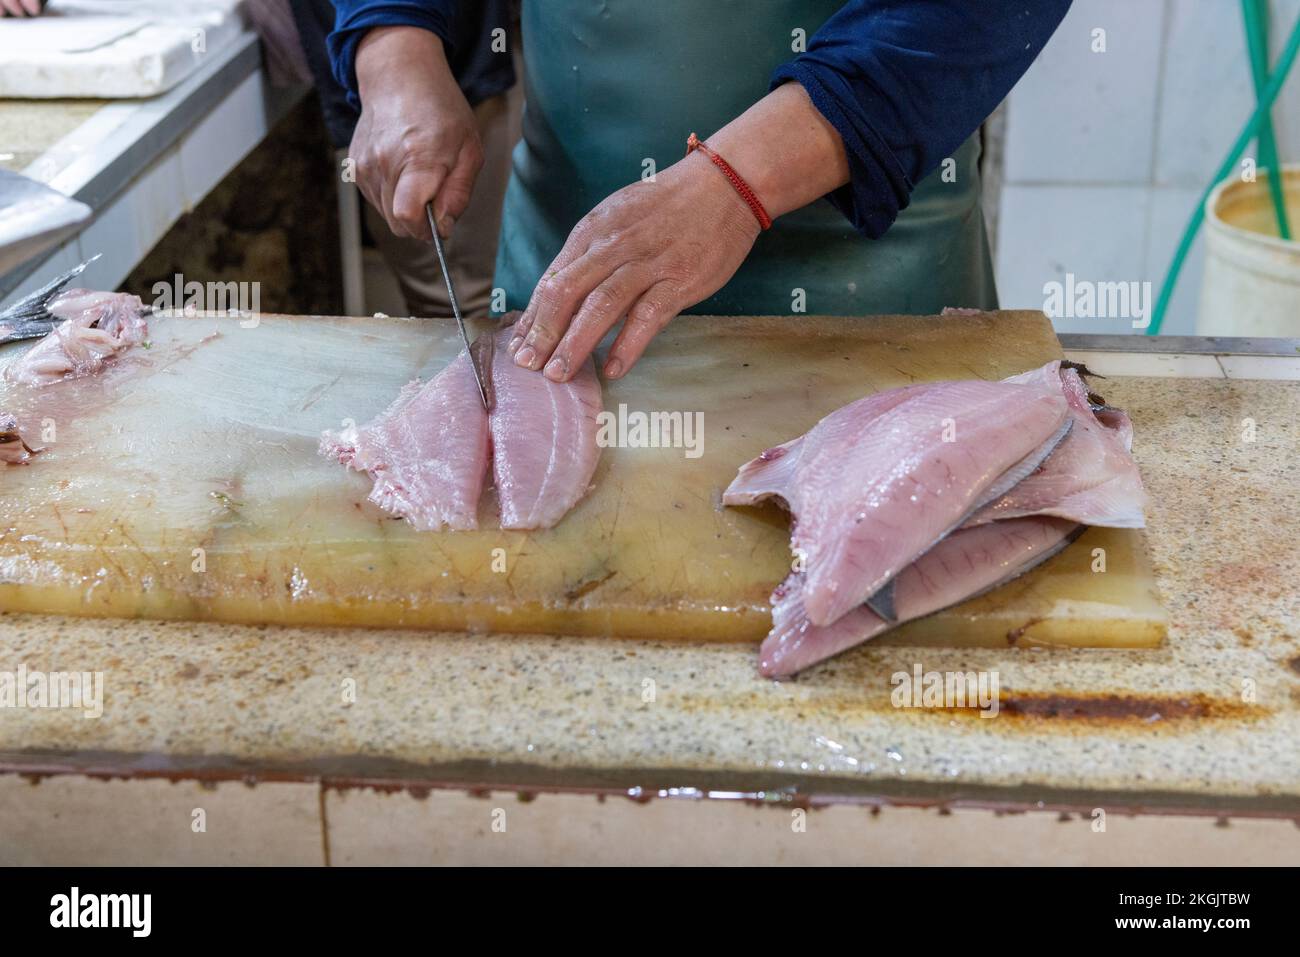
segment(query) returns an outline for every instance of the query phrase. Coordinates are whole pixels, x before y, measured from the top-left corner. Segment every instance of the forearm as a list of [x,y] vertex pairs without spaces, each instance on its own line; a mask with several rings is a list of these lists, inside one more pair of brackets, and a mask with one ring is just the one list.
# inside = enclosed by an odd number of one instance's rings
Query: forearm
[[709,146],[719,153],[752,188],[771,217],[775,218],[806,205],[849,182],[849,166],[843,142],[833,126],[816,108],[801,85],[787,84],[774,90],[707,140]]

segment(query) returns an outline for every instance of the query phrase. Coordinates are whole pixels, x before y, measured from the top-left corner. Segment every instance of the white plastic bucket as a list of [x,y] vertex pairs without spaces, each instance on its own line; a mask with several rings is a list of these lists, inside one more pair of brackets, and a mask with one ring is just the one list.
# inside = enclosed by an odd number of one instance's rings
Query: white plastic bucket
[[1206,258],[1197,321],[1199,335],[1266,337],[1300,337],[1300,243],[1293,237],[1300,236],[1300,165],[1283,166],[1284,197],[1293,239],[1286,242],[1279,237],[1265,172],[1252,183],[1229,179],[1214,189],[1206,201]]

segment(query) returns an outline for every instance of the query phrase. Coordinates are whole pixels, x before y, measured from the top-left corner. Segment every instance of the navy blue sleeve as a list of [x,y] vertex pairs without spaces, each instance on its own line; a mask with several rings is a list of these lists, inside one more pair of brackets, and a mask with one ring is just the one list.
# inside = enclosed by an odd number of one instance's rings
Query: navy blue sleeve
[[807,51],[774,72],[771,87],[793,80],[805,87],[814,105],[838,131],[848,153],[851,182],[827,197],[866,237],[881,237],[908,202],[911,190],[971,135],[997,106],[1037,56],[1070,7],[1065,0],[851,0],[827,21],[810,40]]
[[354,109],[360,109],[355,70],[356,49],[365,33],[371,29],[383,26],[412,26],[427,29],[440,36],[450,49],[453,45],[453,29],[456,22],[457,0],[333,0],[336,11],[334,31],[327,38],[328,51],[334,76],[347,93],[348,100]]

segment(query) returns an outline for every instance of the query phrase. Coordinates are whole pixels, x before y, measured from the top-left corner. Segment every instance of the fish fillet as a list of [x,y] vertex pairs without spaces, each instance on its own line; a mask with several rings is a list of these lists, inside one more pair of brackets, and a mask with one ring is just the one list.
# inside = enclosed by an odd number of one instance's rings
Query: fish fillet
[[1096,526],[1143,528],[1146,496],[1136,463],[1130,454],[1133,427],[1126,414],[1114,408],[1094,413],[1088,397],[1088,390],[1075,368],[1062,368],[1057,361],[1048,365],[1007,381],[1026,381],[1044,376],[1049,381],[1056,376],[1069,405],[1074,427],[1040,468],[998,499],[982,508],[965,523],[967,527],[997,520],[1032,515],[1053,515]]
[[5,377],[9,382],[38,387],[59,381],[98,373],[109,360],[145,340],[147,329],[143,304],[139,298],[130,294],[68,290],[50,303],[49,312],[65,321],[5,369]]
[[806,570],[801,594],[809,619],[827,626],[864,602],[898,573],[981,507],[1034,469],[1059,441],[1068,422],[1068,406],[1059,386],[1043,380],[1020,384],[977,380],[934,383],[873,395],[826,417],[801,438],[770,451],[743,468],[722,499],[728,504],[747,504],[766,495],[777,495],[787,502],[796,519],[791,546]]
[[492,364],[493,407],[489,420],[492,442],[493,471],[503,529],[552,528],[587,492],[600,456],[597,440],[598,418],[603,406],[600,384],[590,357],[568,383],[558,383],[515,365],[505,348],[513,331],[506,329],[496,334],[495,360]]
[[416,380],[408,384],[390,406],[368,425],[323,434],[320,453],[349,467],[369,474],[375,481],[369,499],[388,513],[400,516],[420,531],[436,531],[445,526],[458,530],[476,530],[478,506],[488,466],[489,448],[488,420],[473,375],[469,353],[463,352],[425,385]]
[[[1061,551],[1084,529],[1080,524],[1059,518],[1018,518],[956,531],[900,572],[894,583],[894,601],[900,623],[929,615],[998,586],[1026,572]],[[820,626],[809,621],[804,608],[801,574],[793,573],[772,593],[773,628],[760,647],[760,670],[766,677],[786,677],[896,627],[864,605],[856,608],[830,625]]]
[[[602,408],[601,388],[591,361],[568,383],[557,383],[515,365],[505,350],[509,329],[482,336],[427,384],[411,382],[388,409],[367,426],[323,434],[320,453],[370,475],[376,481],[370,499],[386,511],[406,519],[418,530],[476,530],[478,506],[491,458],[503,529],[548,529],[560,521],[588,489],[599,458],[597,416]],[[491,412],[484,412],[471,361],[484,373]]]

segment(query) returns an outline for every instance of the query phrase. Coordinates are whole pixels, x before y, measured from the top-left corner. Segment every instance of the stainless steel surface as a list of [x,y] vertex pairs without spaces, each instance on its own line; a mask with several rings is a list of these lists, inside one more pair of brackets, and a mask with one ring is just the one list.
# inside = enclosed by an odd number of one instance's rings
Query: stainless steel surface
[[1101,335],[1060,333],[1058,337],[1064,350],[1157,354],[1300,356],[1300,338],[1250,338],[1246,337],[1196,336]]
[[50,248],[88,219],[93,214],[89,206],[16,172],[0,169],[0,275]]
[[[431,230],[435,249],[447,290],[452,311],[466,352],[470,352],[470,343],[466,327],[454,289],[447,262],[444,247],[435,222],[431,202],[426,202],[425,206],[427,219]],[[489,409],[489,403],[485,386],[476,363],[471,355],[470,364],[485,411]]]
[[48,312],[47,307],[51,300],[61,292],[68,283],[100,256],[96,255],[58,276],[25,298],[0,312],[0,343],[41,337],[49,333],[60,321]]

